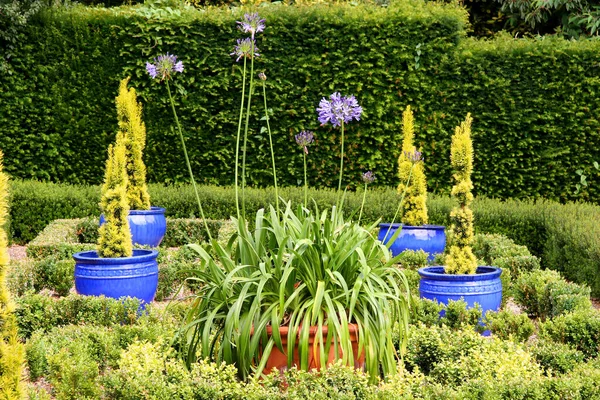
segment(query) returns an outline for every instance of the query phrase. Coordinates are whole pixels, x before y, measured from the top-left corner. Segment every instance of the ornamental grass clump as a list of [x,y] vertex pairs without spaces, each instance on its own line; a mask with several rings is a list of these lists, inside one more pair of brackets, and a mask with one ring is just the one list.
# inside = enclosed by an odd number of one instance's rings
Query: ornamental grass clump
[[97,249],[98,256],[107,258],[124,257],[132,257],[133,249],[128,219],[129,207],[127,196],[127,188],[128,180],[126,166],[126,153],[125,138],[123,133],[118,133],[115,145],[109,146],[105,172],[105,179],[101,191],[101,197],[100,208],[107,222],[99,227],[99,237]]
[[408,156],[418,151],[414,145],[414,117],[409,105],[406,109],[403,113],[403,138],[402,151],[398,160],[398,174],[401,182],[398,187],[398,193],[405,193],[404,201],[402,204],[402,216],[401,220],[404,225],[411,226],[421,226],[428,223],[428,219],[426,202],[427,198],[427,186],[423,162],[415,164]]
[[142,158],[146,140],[146,131],[144,122],[142,120],[142,108],[141,104],[137,102],[136,92],[134,88],[128,88],[129,77],[121,81],[116,102],[119,132],[123,135],[126,152],[127,190],[127,197],[130,209],[135,210],[150,210],[150,199],[146,182],[146,168]]
[[15,306],[10,297],[6,283],[6,273],[9,266],[8,241],[4,227],[7,221],[8,213],[8,177],[3,171],[3,154],[0,150],[0,399],[23,399],[23,391],[22,376],[24,361],[24,348],[18,337],[17,321],[14,313]]
[[450,215],[452,223],[450,228],[451,243],[446,260],[445,272],[449,274],[475,274],[477,269],[477,260],[472,251],[471,245],[473,241],[474,232],[473,223],[473,213],[470,208],[473,198],[471,191],[473,187],[471,176],[473,168],[473,146],[471,136],[471,126],[472,120],[470,112],[463,123],[455,128],[455,133],[452,138],[451,151],[451,163],[454,171],[453,176],[455,183],[451,192],[452,197],[458,201],[458,206],[453,209]]

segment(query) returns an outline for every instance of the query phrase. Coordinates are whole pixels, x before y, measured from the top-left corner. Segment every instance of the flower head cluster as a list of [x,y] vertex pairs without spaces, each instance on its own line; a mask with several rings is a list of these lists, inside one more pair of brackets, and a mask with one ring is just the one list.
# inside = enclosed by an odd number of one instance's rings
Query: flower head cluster
[[310,131],[301,131],[299,134],[295,135],[295,138],[296,142],[300,147],[304,149],[305,154],[308,154],[308,151],[307,146],[314,142],[314,134]]
[[174,72],[183,72],[184,67],[182,61],[177,61],[177,56],[166,53],[165,55],[161,55],[155,58],[154,59],[154,63],[146,62],[146,69],[149,75],[154,79],[158,77],[161,79],[159,80],[169,79]]
[[260,50],[256,47],[255,40],[250,38],[246,38],[244,39],[238,39],[237,44],[234,48],[234,51],[229,55],[233,55],[237,56],[236,63],[242,58],[251,58],[261,56],[258,52]]
[[258,52],[260,50],[256,47],[255,38],[255,34],[264,31],[265,27],[265,20],[260,18],[257,12],[250,14],[245,14],[242,21],[237,21],[239,29],[243,32],[252,34],[250,38],[240,39],[237,40],[237,44],[234,48],[234,52],[230,54],[237,56],[236,63],[242,58],[252,58],[261,56]]
[[250,14],[245,14],[242,21],[237,21],[240,30],[246,33],[250,33],[253,40],[255,35],[255,34],[264,31],[265,25],[265,19],[261,19],[257,12]]
[[329,122],[335,127],[341,126],[342,122],[348,123],[354,119],[358,121],[362,113],[362,108],[358,103],[356,99],[353,95],[349,96],[341,96],[339,92],[336,92],[331,95],[328,101],[325,97],[321,100],[317,109],[319,122],[323,125],[327,124]]
[[409,152],[408,151],[404,151],[404,155],[408,161],[409,161],[414,164],[423,161],[422,154],[422,153],[416,150]]
[[375,177],[372,171],[368,171],[362,174],[362,179],[365,184],[370,184],[374,182],[375,178]]

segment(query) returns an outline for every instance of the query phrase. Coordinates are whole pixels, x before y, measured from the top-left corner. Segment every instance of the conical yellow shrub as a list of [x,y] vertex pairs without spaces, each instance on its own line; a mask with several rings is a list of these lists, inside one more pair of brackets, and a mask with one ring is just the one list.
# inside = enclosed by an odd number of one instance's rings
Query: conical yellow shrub
[[471,136],[472,117],[468,113],[466,119],[460,126],[456,127],[455,133],[452,138],[451,151],[451,163],[454,171],[453,176],[455,182],[451,194],[458,201],[458,206],[453,209],[450,215],[452,223],[449,236],[453,239],[446,258],[446,273],[453,274],[476,274],[477,261],[471,247],[474,235],[473,220],[473,213],[469,206],[473,200],[472,190],[473,186],[471,179],[474,152]]
[[5,282],[7,270],[9,266],[8,241],[6,232],[4,228],[8,214],[8,177],[3,171],[3,155],[0,150],[0,400],[15,400],[24,398],[22,379],[24,360],[24,349],[17,336],[17,322],[14,312],[15,306],[11,299]]
[[124,137],[124,141],[126,156],[126,168],[128,180],[127,187],[127,199],[129,204],[129,208],[135,210],[150,210],[150,198],[146,182],[146,169],[143,159],[143,152],[145,147],[146,137],[146,131],[144,122],[142,120],[142,106],[137,100],[136,92],[134,88],[128,88],[129,77],[122,80],[120,84],[118,96],[116,98],[116,103],[119,131]]
[[[414,117],[409,105],[403,113],[403,140],[402,151],[398,160],[400,184],[397,191],[401,194],[406,190],[404,201],[402,205],[402,224],[412,226],[421,226],[428,223],[428,218],[426,202],[427,198],[427,187],[423,161],[412,166],[413,163],[406,157],[405,153],[411,153],[417,150],[414,144]],[[404,184],[409,181],[408,187]]]
[[108,159],[106,163],[105,180],[102,189],[102,195],[100,205],[101,210],[104,215],[106,222],[99,228],[98,255],[101,257],[113,258],[118,257],[130,257],[133,253],[133,249],[129,224],[128,220],[129,206],[127,199],[127,183],[125,138],[123,134],[119,132],[115,145],[109,146],[108,155]]

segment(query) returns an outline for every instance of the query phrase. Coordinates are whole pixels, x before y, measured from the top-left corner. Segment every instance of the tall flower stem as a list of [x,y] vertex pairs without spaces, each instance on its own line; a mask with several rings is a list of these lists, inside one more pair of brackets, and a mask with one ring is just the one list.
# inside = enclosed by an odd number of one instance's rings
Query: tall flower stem
[[263,94],[265,113],[265,118],[269,137],[270,147],[272,162],[273,175],[274,179],[274,184],[276,203],[276,210],[279,215],[279,202],[278,189],[275,160],[273,143],[269,120],[266,93],[266,84],[263,80]]
[[367,183],[365,183],[364,191],[363,196],[363,197],[359,214],[358,223],[359,225],[361,220],[361,219],[365,202],[366,198],[367,188]]
[[244,134],[244,138],[242,154],[242,216],[246,217],[245,216],[245,197],[246,175],[246,157],[248,130],[250,111],[251,101],[253,89],[254,69],[254,39],[252,42],[251,68],[249,89],[248,94],[248,98],[245,123]]
[[307,171],[306,152],[303,152],[304,170],[304,184],[305,188],[304,193],[305,191],[304,207],[307,208],[308,200],[308,190]]
[[243,112],[245,97],[246,66],[246,59],[244,56],[243,76],[241,101],[239,118],[236,142],[235,165],[235,190],[236,204],[237,218],[240,219],[239,189],[238,179],[239,169],[239,157],[240,143],[241,129],[243,116]]
[[387,232],[386,233],[382,242],[386,245],[386,240],[399,213],[403,203],[412,175],[415,164],[414,162],[411,166],[409,173],[408,178],[405,184],[403,192],[397,209],[391,222]]
[[344,155],[344,122],[342,119],[341,126],[341,151],[340,166],[340,170],[338,188],[338,195],[340,195],[341,191],[343,173]]
[[212,237],[206,220],[201,202],[198,191],[189,159],[180,123],[179,122],[175,107],[174,100],[172,96],[168,79],[165,80],[173,113],[178,130],[183,149],[186,162],[191,179],[196,198],[201,216],[210,242],[212,242]]

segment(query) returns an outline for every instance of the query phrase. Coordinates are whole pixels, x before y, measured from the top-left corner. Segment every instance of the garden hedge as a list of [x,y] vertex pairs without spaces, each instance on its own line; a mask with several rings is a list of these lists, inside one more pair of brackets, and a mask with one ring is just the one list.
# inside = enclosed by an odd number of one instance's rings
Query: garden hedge
[[[589,285],[594,296],[600,296],[600,227],[597,223],[600,219],[600,206],[583,203],[572,203],[564,205],[548,201],[527,201],[511,200],[503,201],[476,197],[473,205],[476,232],[501,234],[528,248],[532,254],[540,258],[542,266],[560,271],[567,279]],[[11,232],[13,242],[23,243],[31,240],[53,220],[64,218],[81,218],[98,215],[99,187],[35,182],[31,181],[12,181]],[[165,186],[151,183],[149,189],[153,205],[165,207],[167,216],[171,218],[193,218],[198,216],[198,208],[192,188],[186,185]],[[199,193],[208,219],[223,220],[236,214],[234,199],[234,189],[230,187],[200,186]],[[363,216],[364,223],[376,222],[379,218],[390,222],[396,210],[399,197],[395,190],[381,188],[368,191]],[[449,214],[454,204],[450,197],[431,195],[428,200],[430,224],[449,225]],[[246,212],[251,214],[262,207],[268,207],[274,200],[273,188],[263,189],[247,189]],[[332,206],[336,201],[335,190],[318,190],[310,189],[309,195],[321,210]],[[360,207],[363,192],[348,192],[345,199],[346,213],[356,212]],[[300,205],[304,198],[303,188],[280,188],[280,196]]]
[[[256,39],[261,52],[255,70],[265,72],[280,184],[295,186],[302,182],[302,156],[292,137],[302,129],[314,129],[318,141],[308,156],[310,185],[321,187],[335,187],[339,161],[339,130],[318,126],[315,109],[320,99],[335,91],[355,95],[365,110],[360,122],[348,125],[345,183],[355,186],[364,170],[374,170],[379,186],[397,185],[396,161],[400,148],[401,112],[409,103],[416,113],[416,144],[423,148],[430,191],[446,193],[450,190],[449,144],[453,128],[470,111],[474,118],[473,134],[476,152],[474,177],[475,194],[491,197],[574,199],[575,171],[583,167],[592,182],[600,176],[590,174],[591,160],[600,156],[600,123],[598,119],[600,80],[597,67],[600,41],[570,42],[553,38],[520,40],[504,37],[483,43],[465,38],[466,12],[454,6],[414,1],[393,1],[388,8],[366,5],[267,6],[259,9],[267,21],[267,30]],[[6,169],[15,177],[74,183],[100,183],[108,145],[114,138],[116,123],[114,102],[119,80],[130,74],[143,104],[148,133],[146,157],[149,181],[164,183],[185,182],[188,177],[179,142],[171,130],[173,120],[164,85],[150,81],[144,67],[154,56],[168,51],[178,55],[186,67],[175,79],[176,103],[196,175],[201,183],[233,184],[234,145],[240,98],[241,68],[229,54],[241,33],[235,29],[242,12],[216,8],[199,11],[189,7],[164,13],[141,6],[106,9],[77,7],[47,11],[23,29],[11,65],[12,71],[0,83],[0,146],[6,154]],[[256,91],[250,125],[248,164],[248,184],[264,187],[272,183],[267,139],[263,131],[261,90]],[[599,185],[592,185],[581,197],[600,200]]]

